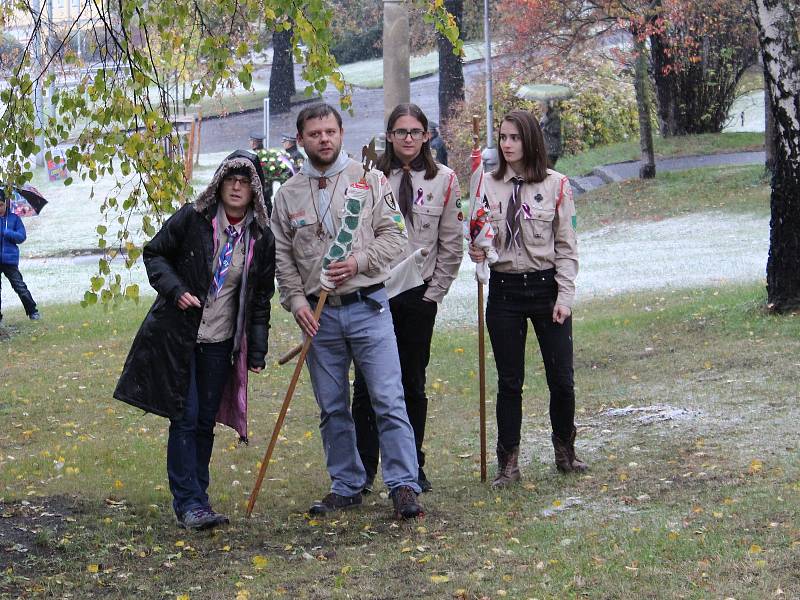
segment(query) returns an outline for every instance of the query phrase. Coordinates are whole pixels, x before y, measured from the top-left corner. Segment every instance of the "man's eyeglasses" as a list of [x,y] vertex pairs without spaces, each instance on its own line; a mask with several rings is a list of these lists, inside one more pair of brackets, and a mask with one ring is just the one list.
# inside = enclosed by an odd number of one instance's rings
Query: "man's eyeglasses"
[[413,140],[418,141],[424,138],[425,131],[421,129],[413,129],[409,130],[407,129],[399,128],[388,132],[392,137],[397,138],[401,140],[405,140],[410,135]]
[[250,178],[245,176],[228,175],[223,178],[223,181],[225,184],[233,186],[234,184],[238,184],[241,186],[250,186],[251,182]]

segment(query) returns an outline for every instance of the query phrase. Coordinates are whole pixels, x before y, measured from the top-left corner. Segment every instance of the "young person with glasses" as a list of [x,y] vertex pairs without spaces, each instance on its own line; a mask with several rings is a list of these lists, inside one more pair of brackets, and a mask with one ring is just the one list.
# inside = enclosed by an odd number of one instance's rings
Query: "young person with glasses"
[[[549,408],[556,467],[561,472],[584,472],[588,466],[576,457],[574,446],[576,431],[574,423],[575,402],[573,368],[572,313],[578,264],[575,209],[568,177],[547,168],[547,156],[540,126],[533,115],[524,111],[512,111],[503,118],[498,135],[499,165],[495,172],[482,176],[475,199],[488,210],[495,235],[494,242],[499,258],[491,267],[486,318],[498,374],[498,386],[496,410],[498,433],[497,452],[498,470],[492,486],[503,487],[520,480],[519,461],[526,340],[529,319],[533,325],[543,360],[550,395]],[[484,250],[471,245],[469,253],[475,263],[485,260]]]
[[159,294],[135,337],[113,397],[142,409],[171,419],[167,447],[167,472],[178,526],[196,531],[228,523],[227,517],[212,510],[208,495],[209,471],[216,421],[231,426],[245,442],[247,438],[247,390],[248,370],[258,374],[265,366],[270,316],[270,300],[274,292],[275,242],[269,226],[263,191],[264,177],[256,154],[242,150],[230,154],[219,166],[206,190],[171,216],[142,252],[150,283]]
[[[404,218],[408,236],[408,246],[403,254],[394,261],[393,265],[419,248],[429,250],[422,269],[423,283],[390,299],[390,306],[400,359],[405,405],[414,433],[419,470],[417,482],[423,491],[431,491],[432,485],[424,472],[425,454],[423,450],[428,402],[425,390],[426,370],[430,356],[430,348],[438,305],[447,293],[457,274],[463,256],[463,218],[458,181],[454,172],[433,159],[429,143],[431,138],[426,115],[416,104],[399,104],[389,116],[386,135],[387,141],[386,151],[379,160],[378,167],[387,176],[393,197]],[[352,410],[355,423],[359,452],[367,473],[367,489],[371,488],[377,469],[379,457],[378,434],[368,388],[360,372],[356,371]]]

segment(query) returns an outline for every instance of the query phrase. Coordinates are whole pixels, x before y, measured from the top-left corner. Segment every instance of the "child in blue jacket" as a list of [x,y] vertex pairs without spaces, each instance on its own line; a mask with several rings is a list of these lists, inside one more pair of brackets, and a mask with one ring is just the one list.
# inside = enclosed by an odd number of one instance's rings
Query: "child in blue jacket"
[[[8,280],[20,299],[28,316],[32,320],[38,320],[40,316],[35,303],[26,285],[18,268],[19,260],[19,252],[18,245],[26,240],[26,231],[21,219],[10,211],[4,190],[0,187],[0,271]],[[0,323],[2,322],[1,299],[0,300]]]

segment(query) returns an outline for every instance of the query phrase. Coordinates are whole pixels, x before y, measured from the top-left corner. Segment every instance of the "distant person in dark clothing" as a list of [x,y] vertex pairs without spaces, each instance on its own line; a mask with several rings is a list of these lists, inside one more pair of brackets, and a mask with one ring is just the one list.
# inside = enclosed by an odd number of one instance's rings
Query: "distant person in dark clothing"
[[281,138],[284,151],[290,156],[296,167],[301,167],[305,160],[305,156],[298,148],[296,137],[289,134],[282,134]]
[[448,153],[444,141],[440,135],[438,123],[434,122],[431,125],[431,138],[429,142],[430,148],[434,155],[436,162],[446,166],[448,165]]
[[[10,211],[4,190],[0,187],[0,272],[7,278],[13,289],[19,297],[28,316],[32,320],[40,320],[40,314],[18,268],[19,262],[19,252],[18,245],[26,241],[26,231],[20,217]],[[2,322],[2,314],[0,310],[0,322]]]
[[544,140],[548,161],[548,168],[554,169],[556,163],[563,151],[560,112],[557,101],[547,101],[546,113],[542,118],[540,124]]
[[250,147],[253,152],[257,152],[264,149],[264,136],[260,134],[256,133],[250,133]]

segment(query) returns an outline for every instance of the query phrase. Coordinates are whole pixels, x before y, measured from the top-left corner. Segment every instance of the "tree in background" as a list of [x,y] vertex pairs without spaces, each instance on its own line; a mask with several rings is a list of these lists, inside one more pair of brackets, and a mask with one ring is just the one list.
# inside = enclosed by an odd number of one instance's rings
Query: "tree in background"
[[736,96],[736,87],[745,70],[756,62],[758,41],[752,20],[741,18],[747,12],[748,0],[663,0],[663,4],[657,7],[656,27],[650,37],[652,70],[661,134],[665,136],[721,132]]
[[[143,241],[154,234],[160,221],[191,197],[191,189],[183,174],[182,142],[173,123],[181,103],[173,83],[177,68],[191,74],[190,89],[182,104],[192,105],[238,83],[249,89],[252,81],[251,52],[262,50],[255,41],[260,27],[276,28],[290,19],[295,27],[292,42],[296,57],[302,58],[302,78],[307,82],[306,91],[323,91],[331,81],[340,92],[342,107],[350,108],[350,94],[330,52],[332,11],[326,0],[212,0],[160,0],[120,0],[111,3],[77,0],[72,13],[87,20],[87,30],[96,32],[98,61],[87,64],[74,52],[42,45],[47,29],[39,14],[32,15],[33,27],[20,61],[7,78],[7,86],[0,90],[0,130],[4,131],[0,151],[0,181],[22,185],[32,178],[34,156],[69,140],[66,163],[73,176],[92,181],[107,174],[116,177],[116,185],[101,203],[102,223],[97,226],[98,245],[106,253],[99,262],[99,270],[84,298],[86,303],[119,301],[122,297],[139,298],[136,284],[124,284],[121,274],[111,272],[111,259],[122,254],[129,269],[138,259]],[[458,44],[452,17],[443,8],[439,0],[414,0],[426,9],[426,18]],[[42,120],[36,115],[34,89],[58,84]],[[0,23],[13,11],[31,12],[26,0],[5,1]],[[77,36],[78,16],[62,38],[65,45]],[[36,47],[41,48],[42,60],[36,60]]]
[[752,0],[751,9],[757,28],[770,106],[774,122],[775,151],[771,184],[770,248],[767,264],[767,282],[768,306],[776,312],[783,313],[800,309],[800,210],[800,35],[798,31],[798,4],[790,0]]
[[271,112],[277,114],[289,112],[291,108],[291,98],[296,92],[294,75],[293,46],[292,41],[293,31],[290,20],[277,26],[272,36],[273,46],[273,59],[270,73],[269,94]]
[[[627,64],[632,74],[639,112],[640,138],[642,153],[640,178],[655,177],[655,163],[652,139],[652,103],[650,99],[646,39],[653,32],[659,0],[630,0],[626,2],[617,0],[500,0],[501,18],[506,30],[506,44],[522,61],[522,72],[528,74],[532,65],[542,65],[557,78],[559,70],[568,61],[577,61],[603,51],[607,47],[613,49],[617,58]],[[624,42],[633,40],[633,51]],[[534,45],[529,40],[537,40]]]
[[[438,91],[439,113],[439,120],[444,121],[449,117],[456,102],[464,100],[464,84],[463,65],[461,56],[454,51],[454,46],[446,36],[441,33],[437,32],[438,57],[439,65],[439,84]],[[444,4],[449,13],[453,15],[460,32],[462,28],[464,4],[463,0],[445,0]],[[463,34],[459,34],[463,42]]]

